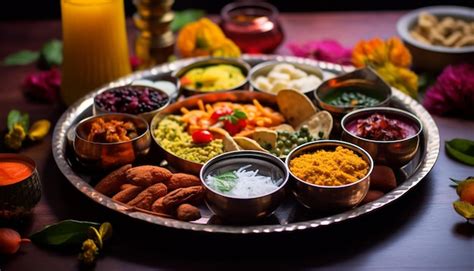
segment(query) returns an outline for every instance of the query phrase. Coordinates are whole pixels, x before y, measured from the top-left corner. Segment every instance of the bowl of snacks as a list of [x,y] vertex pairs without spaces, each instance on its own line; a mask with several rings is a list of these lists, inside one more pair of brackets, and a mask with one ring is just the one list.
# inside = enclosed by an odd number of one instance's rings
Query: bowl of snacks
[[374,165],[371,156],[362,148],[347,142],[332,140],[322,140],[320,141],[307,143],[296,148],[286,157],[286,165],[289,170],[290,178],[294,180],[293,192],[299,202],[304,206],[313,210],[323,212],[337,212],[346,210],[355,207],[363,200],[369,189],[370,177]]
[[370,68],[361,68],[349,73],[338,76],[323,82],[314,92],[316,103],[318,107],[331,113],[335,120],[336,132],[340,132],[339,124],[342,117],[349,112],[355,109],[360,108],[389,105],[392,93],[390,86],[382,79]]
[[250,70],[250,76],[249,81],[252,88],[256,90],[276,95],[280,90],[287,89],[294,89],[299,91],[304,94],[312,96],[312,92],[323,82],[323,72],[317,67],[305,64],[293,62],[267,61],[257,65]]
[[360,146],[368,152],[377,164],[384,164],[395,168],[403,166],[413,159],[417,152],[419,145],[420,135],[423,131],[423,125],[420,119],[414,115],[406,111],[400,109],[384,107],[378,107],[374,108],[361,109],[348,114],[342,119],[341,124],[343,130],[342,139]]
[[429,71],[439,71],[448,65],[463,62],[474,62],[474,8],[455,6],[433,6],[417,9],[412,11],[400,18],[397,24],[397,31],[410,51],[413,58],[413,65],[417,68]]
[[206,93],[227,91],[232,90],[241,89],[246,85],[250,67],[247,63],[240,59],[226,58],[206,58],[194,62],[176,71],[173,75],[178,81],[179,88],[187,96]]
[[131,114],[115,113],[108,113],[87,118],[78,123],[74,129],[74,133],[73,148],[77,158],[84,166],[92,168],[103,169],[116,167],[134,162],[139,157],[147,154],[150,148],[151,140],[148,123],[142,118]]
[[255,150],[270,153],[282,157],[288,154],[291,148],[309,141],[328,138],[332,128],[332,117],[327,111],[318,111],[312,103],[305,95],[293,90],[284,90],[275,95],[260,92],[244,91],[234,91],[196,95],[172,104],[156,115],[151,122],[151,130],[153,138],[169,164],[178,169],[195,174],[199,174],[201,167],[210,159],[225,152],[240,150]]
[[237,151],[225,153],[215,157],[207,162],[203,167],[200,173],[200,177],[205,190],[205,200],[207,205],[212,212],[226,221],[243,223],[257,220],[271,215],[281,203],[285,196],[285,184],[287,183],[289,175],[287,170],[283,161],[270,154],[257,151]]
[[123,86],[111,88],[105,90],[94,97],[93,113],[95,115],[107,113],[123,113],[137,115],[150,122],[154,115],[164,108],[169,105],[170,101],[169,95],[164,91],[154,87],[142,85],[126,85]]

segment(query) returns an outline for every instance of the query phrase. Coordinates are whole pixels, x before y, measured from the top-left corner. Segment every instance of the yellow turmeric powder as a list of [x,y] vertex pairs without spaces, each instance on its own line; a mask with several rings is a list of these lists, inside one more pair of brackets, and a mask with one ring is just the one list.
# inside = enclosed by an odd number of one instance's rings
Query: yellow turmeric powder
[[351,150],[340,146],[339,146],[333,151],[319,150],[313,153],[308,154],[304,154],[290,161],[290,171],[296,176],[306,182],[318,185],[329,186],[338,186],[352,183],[358,181],[366,175],[369,167],[366,161],[365,161]]

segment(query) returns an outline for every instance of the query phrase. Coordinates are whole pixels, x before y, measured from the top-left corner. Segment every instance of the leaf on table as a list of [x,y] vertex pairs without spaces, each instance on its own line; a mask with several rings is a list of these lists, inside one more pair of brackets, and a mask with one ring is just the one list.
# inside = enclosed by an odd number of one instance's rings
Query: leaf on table
[[41,59],[40,59],[46,67],[48,69],[52,67],[53,66],[60,66],[63,60],[62,41],[55,39],[52,40],[44,44],[41,50]]
[[16,65],[25,65],[30,64],[34,62],[39,59],[40,55],[40,53],[35,51],[27,50],[22,50],[15,53],[9,55],[5,57],[3,61],[3,65],[9,66]]
[[8,115],[7,118],[7,127],[10,132],[13,128],[15,124],[20,124],[24,129],[24,131],[27,131],[29,127],[29,114],[27,113],[22,113],[18,110],[11,110]]
[[62,246],[79,245],[88,238],[88,232],[90,227],[98,228],[100,224],[94,222],[71,220],[65,220],[58,223],[47,226],[42,230],[34,234],[29,238],[36,244],[46,246]]
[[454,203],[453,201],[453,206],[456,212],[460,215],[467,219],[474,219],[474,205],[470,204],[469,202],[461,201],[455,201]]
[[445,142],[446,152],[447,150],[448,155],[457,160],[468,165],[474,166],[474,141],[463,139],[457,138],[452,140],[448,141]]
[[185,25],[191,22],[192,22],[196,21],[205,15],[205,11],[204,10],[194,9],[185,9],[187,10],[180,11],[176,11],[175,13],[175,17],[171,24],[171,28],[173,32],[175,32],[179,30]]

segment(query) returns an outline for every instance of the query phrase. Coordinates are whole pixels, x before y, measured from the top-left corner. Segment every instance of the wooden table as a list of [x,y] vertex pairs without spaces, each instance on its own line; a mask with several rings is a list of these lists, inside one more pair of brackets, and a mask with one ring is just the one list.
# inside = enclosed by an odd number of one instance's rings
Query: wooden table
[[[162,228],[133,220],[112,212],[91,201],[70,185],[57,168],[51,153],[51,135],[40,144],[25,149],[21,152],[31,157],[37,162],[43,184],[43,198],[36,208],[33,218],[20,229],[26,235],[51,223],[68,218],[96,221],[111,221],[115,228],[114,238],[95,268],[99,270],[211,269],[222,270],[230,268],[238,270],[260,268],[294,269],[313,268],[362,270],[401,269],[434,270],[473,270],[474,226],[467,223],[453,211],[451,204],[457,197],[454,190],[449,187],[449,177],[460,179],[474,174],[474,168],[457,163],[447,157],[443,147],[436,165],[430,174],[414,189],[394,203],[368,215],[346,222],[305,232],[240,236],[193,233]],[[282,20],[286,33],[286,41],[300,42],[312,39],[333,38],[348,46],[352,45],[360,39],[378,36],[386,38],[396,34],[395,23],[404,12],[341,12],[333,13],[282,14]],[[0,102],[0,127],[5,127],[5,118],[8,111],[14,108],[28,111],[33,119],[47,118],[55,123],[64,109],[56,106],[28,103],[22,95],[19,87],[27,74],[35,69],[31,66],[25,67],[1,67]],[[60,21],[47,22],[0,22],[0,58],[19,49],[35,49],[48,39],[60,37]],[[9,258],[0,258],[0,269],[9,271],[20,270],[69,270],[77,268],[76,253],[44,250],[32,245],[22,248],[21,253]],[[435,117],[441,136],[441,143],[454,137],[474,138],[474,122],[448,118]],[[288,51],[284,48],[280,48],[281,54]]]

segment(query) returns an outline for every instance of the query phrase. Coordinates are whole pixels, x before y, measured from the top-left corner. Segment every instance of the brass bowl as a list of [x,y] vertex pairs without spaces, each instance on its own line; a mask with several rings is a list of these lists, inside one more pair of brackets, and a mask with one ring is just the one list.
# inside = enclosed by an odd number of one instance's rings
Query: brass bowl
[[162,152],[166,161],[173,167],[182,171],[198,175],[204,163],[199,163],[181,158],[163,148],[160,143],[160,140],[156,137],[154,132],[158,126],[159,122],[168,115],[173,114],[181,115],[180,109],[183,107],[189,109],[197,108],[197,104],[198,100],[202,100],[205,104],[218,102],[222,101],[240,103],[252,103],[252,99],[256,99],[263,105],[271,107],[277,111],[276,96],[267,93],[246,91],[241,90],[239,91],[234,91],[204,94],[192,96],[172,104],[154,116],[151,122],[150,128],[151,134],[160,151]]
[[5,160],[21,161],[29,165],[33,168],[31,175],[24,179],[14,183],[5,185],[0,185],[0,219],[10,220],[23,217],[31,213],[31,211],[39,201],[41,197],[41,184],[40,179],[35,162],[31,159],[23,155],[8,153],[0,153],[0,161]]
[[[164,91],[160,89],[146,85],[125,85],[127,86],[123,86],[108,88],[104,90],[100,93],[98,95],[100,95],[106,92],[114,89],[127,87],[128,88],[141,88],[146,87],[150,89],[152,91],[159,92],[167,97],[167,102],[163,105],[162,106],[151,111],[145,112],[136,115],[143,118],[147,121],[150,122],[154,115],[155,115],[160,111],[170,104],[170,96]],[[96,104],[95,98],[98,96],[96,95],[94,98],[93,109],[93,115],[97,115],[111,113],[116,113],[114,112],[110,112]],[[118,113],[122,113],[126,114],[123,112],[116,112]]]
[[340,121],[344,115],[358,108],[353,106],[344,107],[332,105],[324,101],[327,96],[331,94],[332,91],[340,87],[351,87],[360,88],[359,91],[364,94],[371,97],[377,98],[380,102],[373,106],[388,106],[390,102],[392,94],[391,87],[382,79],[378,75],[375,71],[370,68],[361,68],[349,73],[344,74],[330,79],[322,83],[314,92],[316,104],[320,109],[328,111],[333,116],[334,122],[334,135],[339,136],[341,132]]
[[[334,140],[321,140],[307,143],[297,147],[288,155],[285,162],[291,178],[294,182],[293,187],[293,192],[299,202],[304,206],[313,210],[330,213],[344,211],[352,208],[358,205],[364,198],[368,191],[370,182],[370,175],[373,169],[374,164],[372,159],[366,151],[356,145],[346,142]],[[369,169],[366,175],[362,178],[354,183],[338,186],[324,186],[309,183],[299,178],[292,173],[290,169],[290,161],[295,158],[305,153],[311,153],[321,149],[330,150],[334,150],[338,145],[351,150],[358,155],[368,163]]]
[[[142,118],[131,114],[115,113],[108,113],[101,115],[93,116],[83,120],[76,125],[74,132],[73,148],[77,158],[84,166],[96,169],[103,169],[112,168],[127,164],[132,163],[139,157],[147,154],[150,148],[151,140],[148,122]],[[107,121],[113,120],[130,121],[134,123],[139,133],[138,136],[128,141],[112,143],[104,143],[94,142],[87,140],[87,136],[90,130],[91,123],[98,118],[102,118]]]
[[[287,168],[282,160],[270,154],[258,151],[236,151],[225,153],[215,157],[208,161],[202,168],[200,172],[200,177],[206,192],[205,200],[207,205],[212,212],[226,221],[233,223],[245,223],[250,222],[264,218],[272,214],[278,207],[285,197],[285,187],[289,176]],[[275,190],[259,196],[245,198],[227,195],[215,190],[207,184],[206,179],[209,175],[213,175],[228,171],[232,171],[247,165],[252,165],[252,170],[258,169],[261,174],[267,176],[271,176],[275,180],[281,179],[281,182]]]
[[[394,168],[398,168],[406,164],[412,160],[418,151],[420,136],[423,130],[423,126],[421,120],[414,115],[406,111],[400,109],[385,107],[376,107],[357,110],[348,114],[342,119],[341,124],[343,131],[342,136],[342,140],[348,141],[361,147],[369,153],[374,160],[376,164],[384,164]],[[353,121],[370,116],[375,113],[379,113],[387,116],[388,117],[394,117],[415,126],[418,131],[415,135],[401,140],[385,141],[373,140],[360,137],[349,132],[346,126]]]
[[[200,94],[205,94],[223,92],[233,90],[244,89],[248,81],[248,77],[250,69],[250,65],[244,61],[240,59],[234,58],[223,58],[211,57],[209,58],[201,59],[194,62],[180,69],[173,73],[173,77],[175,77],[177,81],[178,88],[182,91],[185,96],[188,96]],[[209,66],[220,64],[226,64],[238,67],[242,72],[245,79],[242,83],[230,89],[222,89],[211,91],[202,91],[194,89],[186,88],[180,84],[180,78],[190,70],[194,68]]]
[[[249,81],[251,87],[255,90],[271,94],[276,96],[277,93],[270,92],[260,89],[256,86],[255,81],[258,76],[267,76],[270,71],[278,64],[290,64],[297,68],[306,72],[307,74],[314,75],[322,81],[324,80],[324,76],[322,71],[319,67],[301,63],[296,62],[282,61],[266,61],[255,66],[250,70]],[[313,99],[314,92],[318,85],[316,85],[313,89],[306,91],[300,93],[304,93],[308,98]]]

